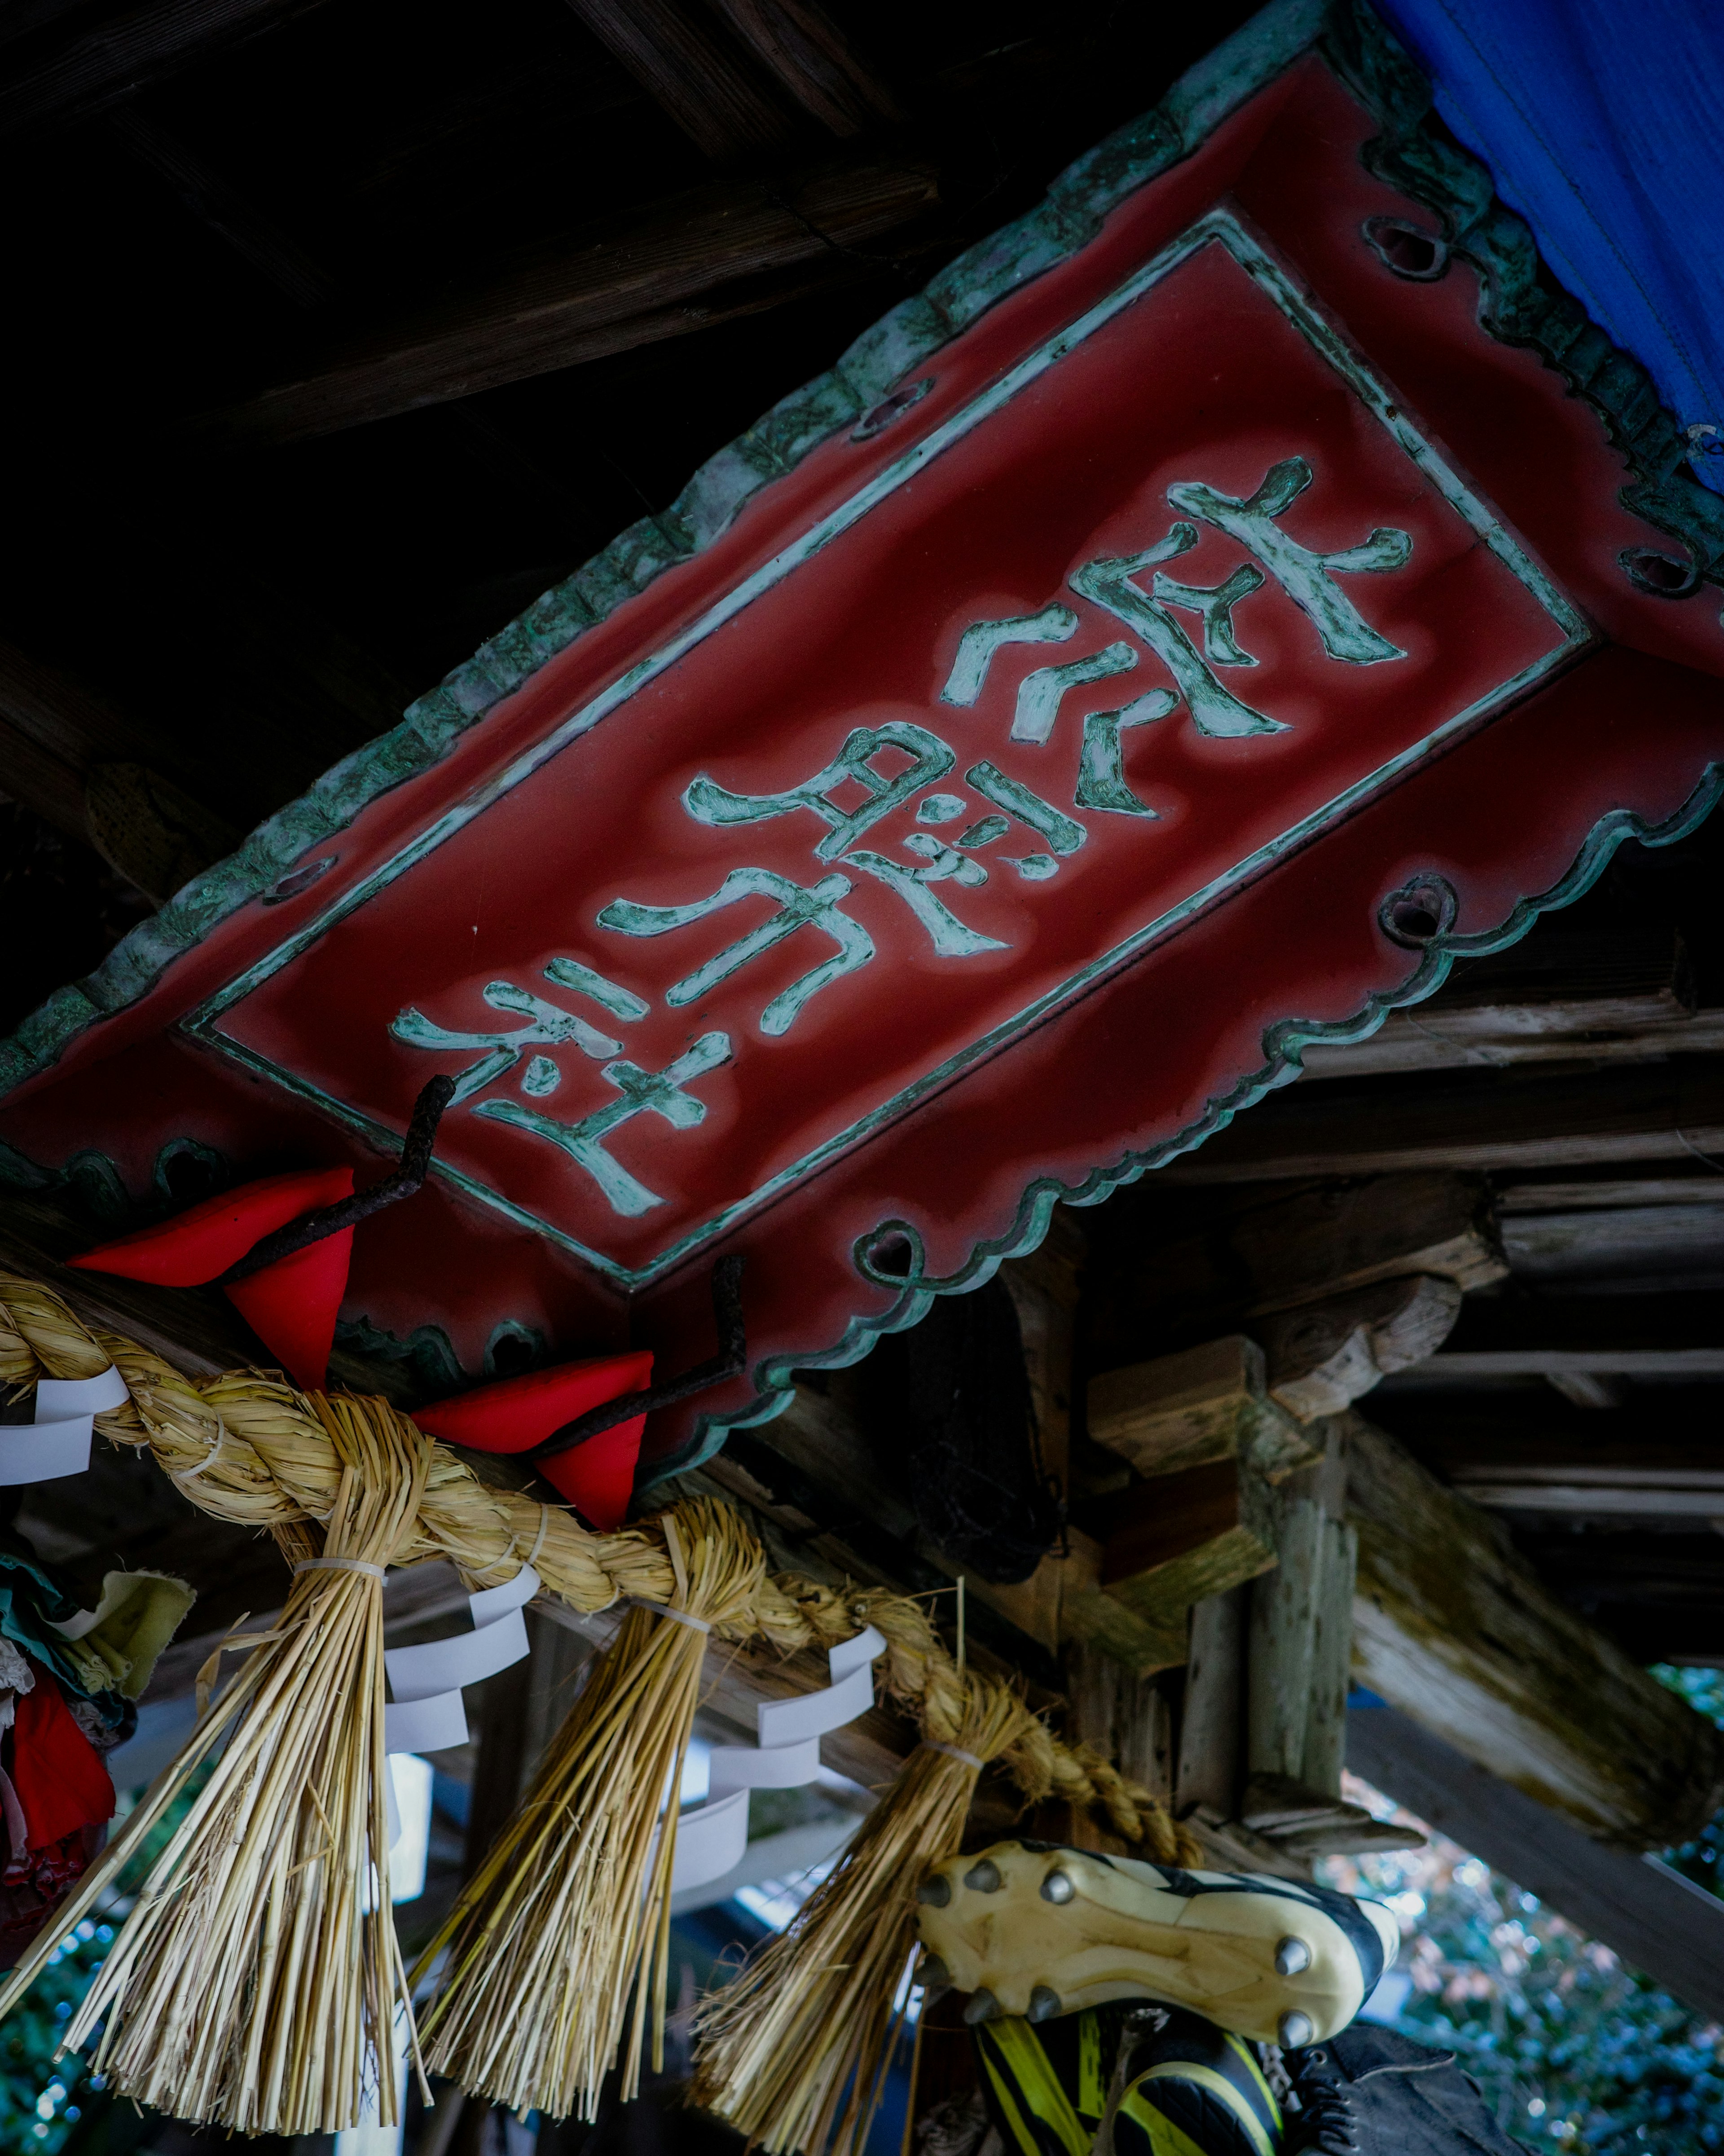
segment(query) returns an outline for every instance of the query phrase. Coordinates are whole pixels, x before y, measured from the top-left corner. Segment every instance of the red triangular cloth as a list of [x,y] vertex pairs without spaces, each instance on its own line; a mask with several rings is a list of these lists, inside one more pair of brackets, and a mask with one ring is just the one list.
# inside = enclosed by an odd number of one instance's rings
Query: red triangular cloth
[[[651,1351],[643,1350],[562,1365],[497,1383],[413,1412],[413,1419],[429,1433],[454,1444],[490,1453],[514,1454],[528,1450],[594,1407],[649,1386],[654,1358]],[[643,1414],[616,1424],[573,1449],[541,1462],[540,1471],[600,1532],[611,1532],[623,1522],[629,1503],[645,1417]]]
[[[248,1254],[261,1239],[307,1213],[336,1204],[353,1193],[353,1171],[350,1167],[305,1171],[260,1179],[196,1206],[173,1219],[68,1260],[71,1266],[170,1286],[200,1285],[211,1281]],[[338,1308],[346,1291],[353,1232],[350,1227],[224,1288],[223,1291],[298,1383],[310,1389],[324,1383]]]

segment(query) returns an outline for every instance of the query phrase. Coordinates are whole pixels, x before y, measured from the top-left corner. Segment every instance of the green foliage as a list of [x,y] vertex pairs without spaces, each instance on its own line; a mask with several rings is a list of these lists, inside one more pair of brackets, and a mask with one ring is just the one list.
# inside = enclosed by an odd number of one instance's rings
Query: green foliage
[[[1716,1895],[1724,1896],[1724,1814],[1711,1821],[1694,1840],[1665,1853],[1667,1861],[1686,1876]],[[1709,1668],[1686,1668],[1656,1664],[1650,1672],[1685,1698],[1696,1710],[1724,1727],[1724,1671]]]
[[[1328,1861],[1321,1873],[1327,1883],[1386,1900],[1401,1921],[1405,1943],[1390,1987],[1406,1991],[1391,2025],[1414,2040],[1456,2051],[1504,2129],[1533,2150],[1578,2156],[1693,2156],[1724,2149],[1724,2030],[1701,2019],[1476,1859],[1434,1835],[1428,1849]],[[1408,1817],[1362,1784],[1349,1789],[1381,1816]]]
[[[81,1922],[63,1940],[40,1975],[0,2030],[0,2149],[7,2156],[54,2156],[64,2146],[99,2085],[90,2078],[84,2059],[74,2054],[56,2063],[53,2057],[64,2030],[98,1971],[130,1899],[110,1894],[111,1910]],[[147,1834],[124,1876],[133,1885],[142,1879],[208,1779],[206,1768],[195,1774]]]
[[54,2156],[80,2115],[80,2096],[86,2095],[84,2062],[74,2055],[54,2065],[53,2054],[65,2025],[100,1967],[114,1933],[111,1925],[85,1921],[65,1940],[0,2035],[0,2148],[22,2156],[30,2152]]

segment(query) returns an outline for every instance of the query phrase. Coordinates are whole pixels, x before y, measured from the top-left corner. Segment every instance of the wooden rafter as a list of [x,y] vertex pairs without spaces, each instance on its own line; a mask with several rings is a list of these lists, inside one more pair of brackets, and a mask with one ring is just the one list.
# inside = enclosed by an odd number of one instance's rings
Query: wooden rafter
[[776,84],[700,9],[686,0],[567,0],[573,12],[706,155],[721,162],[781,151],[797,134],[797,118]]
[[873,126],[902,122],[904,112],[889,87],[855,50],[839,28],[813,0],[715,0],[726,21],[804,110],[838,136],[854,136]]
[[108,17],[71,36],[0,88],[0,136],[16,135],[90,116],[182,69],[215,49],[230,46],[321,4],[323,0],[152,0],[152,3]]
[[[279,443],[325,434],[686,332],[727,311],[750,311],[776,295],[746,289],[745,281],[809,270],[853,277],[859,267],[849,250],[915,218],[937,198],[934,171],[917,160],[871,157],[833,165],[778,182],[721,182],[588,232],[582,241],[483,291],[353,344],[300,379],[282,383],[205,423],[239,438]],[[792,296],[807,287],[793,279],[776,297]],[[699,304],[706,294],[721,295],[717,309]]]
[[1681,1159],[1698,1153],[1724,1153],[1724,1059],[1690,1055],[1650,1065],[1622,1065],[1598,1070],[1457,1072],[1431,1079],[1403,1078],[1364,1090],[1335,1086],[1300,1086],[1265,1102],[1189,1155],[1159,1172],[1170,1183],[1198,1184],[1444,1168],[1515,1172],[1598,1163]]
[[1455,1840],[1706,2015],[1724,2015],[1724,1902],[1663,1864],[1601,1845],[1393,1709],[1361,1708],[1349,1714],[1348,1752],[1354,1768],[1433,1828]]

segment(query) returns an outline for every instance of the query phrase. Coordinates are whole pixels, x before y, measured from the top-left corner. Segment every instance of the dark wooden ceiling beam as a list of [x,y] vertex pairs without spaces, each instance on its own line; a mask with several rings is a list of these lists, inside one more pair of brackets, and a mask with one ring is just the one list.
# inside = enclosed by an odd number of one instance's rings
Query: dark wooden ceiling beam
[[573,13],[701,151],[714,161],[726,162],[780,151],[797,134],[798,118],[773,82],[692,0],[567,0]]
[[0,788],[55,827],[89,844],[140,890],[158,902],[239,842],[241,829],[163,774],[174,768],[197,783],[208,774],[188,771],[185,755],[85,685],[9,644],[0,643]]
[[1273,1095],[1199,1148],[1159,1171],[1157,1180],[1178,1185],[1279,1180],[1434,1168],[1517,1173],[1542,1168],[1724,1154],[1724,1057],[1685,1056],[1655,1064],[1609,1066],[1596,1070],[1466,1072],[1388,1080],[1370,1086],[1301,1086]]
[[1630,1060],[1670,1053],[1715,1051],[1724,1047],[1724,1009],[1696,1009],[1694,977],[1683,942],[1669,922],[1649,920],[1603,930],[1539,928],[1510,952],[1460,966],[1449,983],[1424,1003],[1391,1014],[1369,1039],[1344,1047],[1313,1046],[1304,1056],[1306,1075],[1319,1079],[1572,1060]]
[[152,0],[152,3],[110,16],[73,35],[12,78],[0,91],[0,136],[20,135],[88,116],[178,72],[216,49],[233,45],[323,3],[323,0]]
[[60,832],[87,842],[83,778],[77,768],[43,747],[33,736],[0,716],[0,791]]
[[853,136],[875,126],[901,124],[906,114],[888,86],[853,48],[839,27],[813,0],[715,0],[720,12],[733,30],[808,113],[839,137]]
[[[283,383],[200,424],[245,440],[280,443],[321,435],[638,346],[801,295],[811,268],[819,279],[870,274],[850,250],[916,217],[938,198],[936,173],[916,160],[869,157],[777,182],[726,181],[588,232],[582,242],[459,303],[352,344],[299,379]],[[782,287],[759,282],[790,273]]]
[[193,217],[236,251],[298,308],[314,309],[327,303],[335,293],[334,281],[292,239],[262,214],[188,143],[134,108],[124,107],[113,114],[108,126],[128,151],[169,188]]

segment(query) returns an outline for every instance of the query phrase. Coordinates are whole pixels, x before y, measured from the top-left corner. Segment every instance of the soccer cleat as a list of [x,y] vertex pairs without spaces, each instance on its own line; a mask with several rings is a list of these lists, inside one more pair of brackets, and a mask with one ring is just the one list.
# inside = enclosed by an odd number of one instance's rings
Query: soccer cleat
[[1398,1925],[1388,1909],[1322,1888],[1274,1876],[1190,1871],[1038,1841],[1013,1840],[942,1864],[924,1881],[917,1909],[921,1938],[957,1989],[986,1998],[976,2020],[1003,2015],[1043,2020],[1122,1999],[1152,1999],[1189,2008],[1233,2034],[1291,2049],[1327,2039],[1351,2022],[1400,1944]]
[[985,2100],[1009,2156],[1088,2156],[1101,2148],[1116,2156],[1280,2156],[1285,2143],[1285,2124],[1273,2091],[1249,2046],[1190,2013],[1118,2005],[1082,2011],[1043,2029],[1020,2020],[994,2021],[974,2031]]

